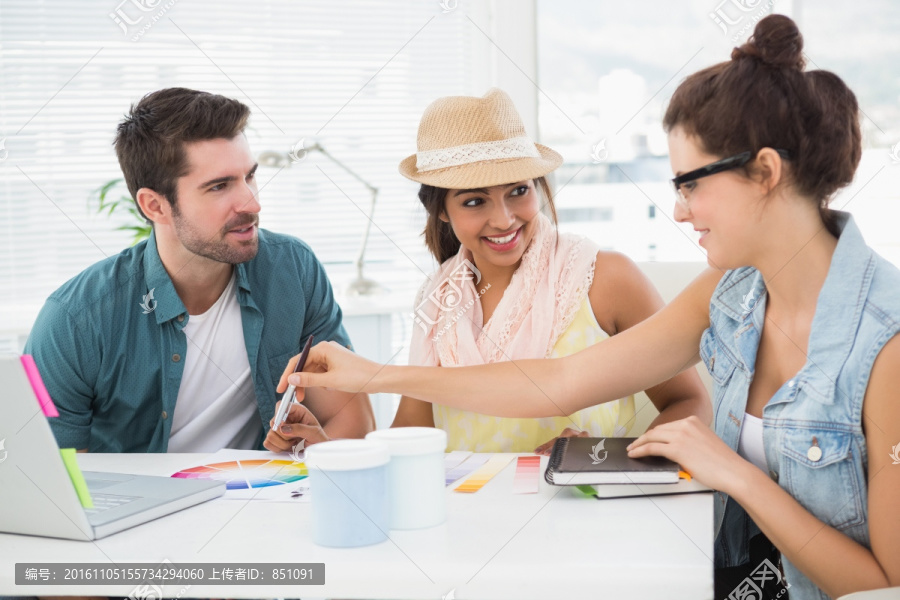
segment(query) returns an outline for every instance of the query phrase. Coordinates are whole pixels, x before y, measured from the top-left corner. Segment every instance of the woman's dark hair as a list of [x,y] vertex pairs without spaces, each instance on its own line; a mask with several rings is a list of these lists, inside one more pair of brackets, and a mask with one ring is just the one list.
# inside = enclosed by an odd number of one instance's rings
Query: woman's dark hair
[[[447,189],[422,184],[418,193],[419,198],[427,213],[427,221],[423,232],[426,245],[438,262],[442,263],[458,253],[461,243],[454,233],[450,223],[441,220],[440,216],[444,213]],[[545,177],[539,177],[534,180],[535,188],[543,193],[550,211],[553,223],[557,224],[557,216],[551,188]]]
[[854,94],[836,74],[820,70],[804,71],[803,39],[795,23],[784,15],[769,15],[758,22],[750,39],[732,52],[731,60],[704,69],[686,78],[674,92],[663,121],[666,132],[680,126],[689,135],[696,136],[707,153],[724,157],[731,156],[750,150],[755,154],[764,147],[789,150],[791,157],[787,162],[787,171],[791,182],[798,192],[815,200],[824,223],[833,234],[838,235],[828,204],[835,192],[851,182],[861,157],[861,138],[858,103]]

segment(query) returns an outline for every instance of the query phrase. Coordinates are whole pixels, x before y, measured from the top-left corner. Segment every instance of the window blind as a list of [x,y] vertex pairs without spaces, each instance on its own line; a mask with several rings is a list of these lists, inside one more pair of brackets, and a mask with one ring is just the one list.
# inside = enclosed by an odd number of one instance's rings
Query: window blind
[[[8,153],[0,166],[0,306],[40,305],[50,292],[88,266],[129,246],[131,234],[115,230],[130,219],[96,214],[96,204],[88,205],[90,191],[121,174],[111,145],[116,125],[131,104],[150,91],[171,86],[196,88],[236,98],[249,105],[253,113],[246,133],[254,155],[270,149],[287,153],[301,140],[318,143],[380,190],[367,255],[367,275],[398,279],[420,278],[433,267],[419,236],[425,218],[415,194],[417,186],[397,174],[398,161],[415,151],[417,123],[426,105],[441,95],[482,95],[484,47],[489,43],[468,20],[467,4],[402,0],[260,1],[252,3],[223,0],[213,4],[154,0],[45,1],[0,3],[0,136]],[[260,168],[261,227],[298,236],[309,243],[330,272],[351,274],[369,212],[369,191],[322,155],[313,153],[286,169]]]

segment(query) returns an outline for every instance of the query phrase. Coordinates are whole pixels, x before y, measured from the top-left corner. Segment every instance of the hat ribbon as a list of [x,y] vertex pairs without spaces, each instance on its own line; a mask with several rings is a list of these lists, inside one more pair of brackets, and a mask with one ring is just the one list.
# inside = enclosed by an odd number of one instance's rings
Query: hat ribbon
[[456,166],[491,160],[518,158],[539,158],[540,154],[533,141],[528,136],[523,136],[501,140],[474,143],[429,151],[417,152],[417,158],[416,165],[419,172],[431,171]]

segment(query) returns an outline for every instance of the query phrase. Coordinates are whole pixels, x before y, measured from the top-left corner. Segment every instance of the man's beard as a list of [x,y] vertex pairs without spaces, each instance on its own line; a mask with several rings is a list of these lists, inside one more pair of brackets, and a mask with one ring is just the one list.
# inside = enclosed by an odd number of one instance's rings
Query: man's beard
[[173,222],[177,237],[183,246],[192,253],[214,261],[233,265],[246,262],[254,258],[258,251],[258,234],[252,241],[240,242],[236,246],[228,244],[227,232],[243,226],[258,225],[258,215],[246,215],[234,219],[213,237],[204,237],[195,229],[193,225],[181,216],[177,211],[173,211]]

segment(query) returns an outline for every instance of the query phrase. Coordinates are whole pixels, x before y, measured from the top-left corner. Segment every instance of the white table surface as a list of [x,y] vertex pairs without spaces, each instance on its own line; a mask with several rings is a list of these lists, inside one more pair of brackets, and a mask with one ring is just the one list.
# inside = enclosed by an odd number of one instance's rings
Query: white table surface
[[[309,503],[282,503],[217,499],[94,542],[79,542],[0,533],[0,595],[81,595],[128,596],[136,586],[15,586],[14,563],[19,562],[147,562],[308,562],[325,563],[325,586],[281,586],[194,585],[183,595],[193,597],[445,598],[452,589],[455,599],[482,598],[590,598],[707,599],[713,596],[713,499],[711,494],[605,500],[577,496],[570,488],[548,486],[542,479],[538,494],[516,495],[511,493],[515,461],[474,495],[448,491],[447,522],[426,530],[391,531],[388,541],[368,547],[345,549],[319,547],[311,542]],[[78,459],[84,470],[114,471],[167,476],[183,468],[206,463],[210,454],[83,454]],[[165,586],[164,593],[176,595],[183,586]]]

